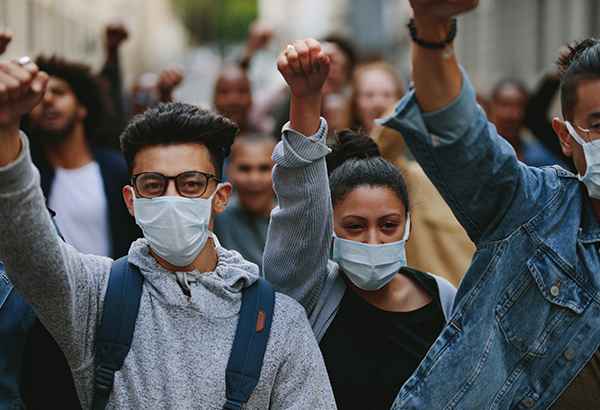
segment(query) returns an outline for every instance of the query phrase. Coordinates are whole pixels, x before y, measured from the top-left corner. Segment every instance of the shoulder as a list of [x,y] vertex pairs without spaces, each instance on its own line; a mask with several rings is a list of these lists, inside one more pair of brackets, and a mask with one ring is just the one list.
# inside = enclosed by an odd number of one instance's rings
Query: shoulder
[[453,298],[456,293],[456,288],[446,279],[440,276],[427,272],[422,271],[415,269],[405,267],[401,269],[402,273],[411,277],[418,282],[431,293],[439,295],[442,302],[446,299]]
[[103,172],[109,172],[113,174],[124,174],[128,175],[127,165],[122,155],[119,151],[112,149],[104,147],[92,147],[92,153],[94,158],[98,163]]
[[288,333],[296,333],[300,331],[303,333],[306,331],[312,335],[312,331],[309,324],[306,312],[302,306],[294,299],[282,293],[276,292],[275,304],[272,328],[277,328],[277,332]]
[[121,153],[118,151],[110,148],[104,147],[93,146],[91,148],[93,156],[98,160],[114,161],[119,162],[125,164],[124,159]]
[[129,172],[124,159],[120,152],[109,148],[101,147],[92,147],[92,153],[95,161],[99,164],[102,174],[111,178],[119,178],[129,180]]
[[276,292],[275,305],[275,314],[286,318],[289,320],[296,320],[298,315],[302,315],[306,316],[304,309],[295,299],[282,293]]

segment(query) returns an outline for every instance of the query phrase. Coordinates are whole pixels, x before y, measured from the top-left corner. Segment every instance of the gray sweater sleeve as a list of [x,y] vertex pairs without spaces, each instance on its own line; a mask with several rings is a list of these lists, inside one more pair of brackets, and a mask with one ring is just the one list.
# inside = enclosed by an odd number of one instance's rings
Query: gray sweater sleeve
[[[326,368],[318,345],[304,313],[295,301],[292,302],[298,307],[291,327],[291,331],[287,332],[285,342],[282,339],[283,359],[279,366],[274,384],[274,388],[271,397],[271,409],[335,409],[336,405]],[[278,298],[284,299],[286,297],[278,294]]]
[[39,180],[39,173],[31,162],[27,137],[22,133],[23,148],[22,153],[16,161],[0,169],[0,256],[5,266],[6,272],[15,288],[31,305],[40,319],[61,346],[72,368],[76,369],[93,359],[93,335],[88,334],[90,329],[94,331],[100,304],[99,289],[105,289],[111,262],[108,258],[81,255],[59,238],[47,211]]
[[274,188],[278,199],[278,206],[272,211],[263,260],[265,278],[274,284],[276,290],[294,298],[304,307],[310,317],[322,292],[328,270],[328,259],[333,229],[333,220],[325,157],[329,150],[324,143],[327,131],[326,122],[321,118],[321,125],[317,133],[309,138],[289,128],[289,124],[284,127],[282,139],[275,148],[273,158],[276,164],[273,171]]

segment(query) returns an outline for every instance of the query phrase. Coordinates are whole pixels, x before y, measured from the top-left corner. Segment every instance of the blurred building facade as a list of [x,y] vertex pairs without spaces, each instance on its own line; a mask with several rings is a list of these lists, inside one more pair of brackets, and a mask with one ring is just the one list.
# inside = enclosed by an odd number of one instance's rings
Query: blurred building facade
[[[550,67],[561,45],[574,40],[591,36],[600,37],[600,2],[596,0],[481,0],[476,10],[459,18],[458,32],[455,43],[459,58],[473,80],[483,92],[488,92],[496,81],[507,76],[519,78],[529,86],[533,86],[541,74]],[[353,40],[363,55],[370,57],[383,56],[406,76],[409,71],[409,63],[411,42],[407,34],[406,23],[412,14],[407,0],[307,0],[303,2],[296,0],[260,0],[260,18],[274,26],[279,39],[278,50],[294,39],[310,36],[318,38],[333,32],[343,33]]]
[[560,48],[565,44],[588,37],[600,38],[600,3],[596,0],[480,0],[480,6],[475,11],[459,18],[459,25],[456,43],[457,53],[461,62],[475,83],[487,92],[500,79],[508,76],[520,79],[529,86],[533,86],[545,71],[551,69]]
[[183,60],[187,44],[187,36],[184,28],[168,0],[0,0],[0,23],[13,30],[13,40],[4,57],[10,58],[25,55],[36,56],[40,54],[49,55],[56,54],[70,60],[81,61],[99,69],[105,58],[105,28],[108,23],[115,21],[122,21],[129,30],[129,39],[122,44],[121,61],[126,82],[131,82],[133,78],[146,71],[158,71],[167,64]]

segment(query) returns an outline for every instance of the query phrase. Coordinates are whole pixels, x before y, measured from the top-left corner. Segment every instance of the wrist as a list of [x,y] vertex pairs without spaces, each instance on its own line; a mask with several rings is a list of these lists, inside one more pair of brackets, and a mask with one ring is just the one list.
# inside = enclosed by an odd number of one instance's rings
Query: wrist
[[291,99],[296,105],[309,106],[313,106],[316,104],[320,105],[321,101],[322,94],[320,89],[318,92],[301,95],[297,95],[291,92]]
[[118,51],[116,48],[112,49],[113,48],[108,48],[107,57],[107,62],[114,65],[118,64]]
[[454,53],[453,48],[450,46],[454,40],[457,30],[457,23],[455,17],[448,19],[431,20],[426,23],[422,20],[410,19],[408,25],[409,31],[413,42],[421,48],[432,50],[443,50],[442,58],[449,59]]
[[321,93],[304,96],[297,96],[291,95],[290,118],[290,128],[306,136],[310,136],[314,134],[318,131],[320,125]]
[[414,16],[416,17],[411,18],[409,24],[412,24],[414,29],[411,29],[411,36],[414,42],[415,37],[414,32],[416,35],[417,39],[427,43],[444,43],[448,38],[453,28],[453,23],[456,28],[456,18],[429,18]]
[[15,161],[20,156],[23,149],[22,143],[19,131],[19,125],[17,122],[16,124],[4,125],[1,127],[0,134],[0,167],[3,167]]

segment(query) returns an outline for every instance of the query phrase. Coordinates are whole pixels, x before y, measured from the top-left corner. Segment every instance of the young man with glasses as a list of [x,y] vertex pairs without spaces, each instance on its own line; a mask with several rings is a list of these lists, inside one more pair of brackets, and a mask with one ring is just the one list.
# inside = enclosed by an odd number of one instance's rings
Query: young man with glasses
[[597,140],[600,115],[600,41],[592,38],[572,46],[557,62],[562,69],[561,106],[564,119],[554,119],[553,124],[565,154],[573,157],[580,175],[574,175],[558,166],[535,168],[519,162],[514,151],[487,120],[482,109],[477,105],[475,91],[455,57],[452,42],[456,29],[455,16],[476,7],[478,0],[410,0],[415,15],[409,26],[413,40],[412,61],[413,88],[397,106],[395,114],[382,123],[401,132],[409,148],[477,246],[472,262],[457,291],[452,317],[416,371],[400,390],[393,408],[540,409],[597,408],[600,400],[600,256],[598,250],[600,246],[600,145]]
[[[133,120],[122,136],[123,152],[133,183],[123,188],[126,205],[146,237],[131,244],[128,261],[138,267],[144,280],[132,345],[123,365],[116,373],[108,404],[109,408],[221,408],[225,402],[225,372],[239,316],[242,290],[258,280],[258,268],[235,252],[222,248],[212,236],[213,213],[223,212],[229,199],[232,185],[219,183],[224,157],[228,156],[237,128],[228,120],[189,104],[170,103],[147,111]],[[94,397],[94,377],[96,369],[96,331],[103,311],[105,294],[112,262],[110,258],[83,254],[58,239],[45,209],[37,173],[30,160],[26,135],[19,133],[19,120],[42,96],[49,77],[29,61],[0,62],[0,216],[0,256],[15,287],[28,301],[59,343],[70,363],[81,402],[85,408],[91,408]],[[274,315],[259,381],[244,408],[336,408],[322,358],[303,309],[290,298],[277,294]]]

